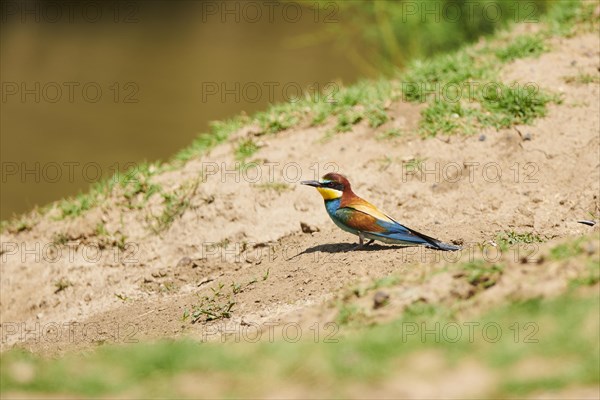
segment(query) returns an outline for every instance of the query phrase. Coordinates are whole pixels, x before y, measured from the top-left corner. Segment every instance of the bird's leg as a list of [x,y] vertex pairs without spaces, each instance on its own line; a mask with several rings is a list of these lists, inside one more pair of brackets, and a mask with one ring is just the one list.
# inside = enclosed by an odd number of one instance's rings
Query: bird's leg
[[374,239],[370,239],[367,243],[364,243],[365,238],[362,232],[360,232],[358,233],[359,239],[359,244],[352,248],[352,251],[360,249],[369,245],[374,242]]

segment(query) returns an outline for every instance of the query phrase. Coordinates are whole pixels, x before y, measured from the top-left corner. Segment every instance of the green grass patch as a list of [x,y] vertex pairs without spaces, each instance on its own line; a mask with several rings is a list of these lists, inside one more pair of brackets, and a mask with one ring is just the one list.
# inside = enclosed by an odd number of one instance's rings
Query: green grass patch
[[526,232],[518,233],[514,231],[504,232],[498,234],[496,238],[496,242],[499,246],[501,250],[505,251],[510,247],[515,245],[522,244],[542,243],[545,240],[540,236],[530,232]]
[[376,139],[381,140],[390,140],[398,138],[404,135],[406,133],[402,130],[397,128],[394,128],[386,130],[385,131],[377,135]]
[[147,198],[160,189],[155,185],[150,184],[148,181],[151,176],[162,171],[162,168],[159,163],[152,164],[144,162],[135,165],[123,172],[118,171],[112,176],[95,183],[91,186],[89,191],[70,198],[65,199],[45,207],[42,214],[43,214],[56,207],[60,213],[54,219],[61,220],[67,218],[74,218],[99,205],[111,195],[115,186],[120,185],[124,190],[124,195],[131,205],[131,201],[138,193],[147,193]]
[[426,102],[431,94],[434,94],[438,101],[445,91],[469,81],[478,81],[484,79],[487,73],[486,65],[481,62],[481,57],[477,57],[466,50],[460,50],[455,53],[442,55],[426,60],[417,60],[411,63],[406,70],[399,78],[402,82],[402,86],[403,98],[409,101],[418,102]]
[[389,117],[382,105],[374,105],[367,108],[366,113],[366,117],[370,127],[376,128],[382,125],[389,120]]
[[519,124],[528,124],[532,123],[534,119],[545,116],[547,112],[547,104],[551,102],[560,103],[560,99],[538,88],[537,85],[523,86],[516,84],[513,86],[508,86],[502,83],[499,83],[490,90],[486,90],[482,93],[481,102],[484,108],[491,113],[490,117],[479,119],[483,124],[493,126],[497,128],[505,128]]
[[484,120],[483,114],[478,110],[469,105],[465,102],[452,102],[435,100],[425,109],[421,112],[420,133],[426,136],[435,136],[439,134],[446,134],[446,135],[459,133],[464,134],[473,134],[478,126],[477,120]]
[[260,127],[262,133],[269,134],[273,134],[290,128],[297,125],[301,120],[306,111],[299,105],[305,105],[306,101],[301,100],[293,103],[274,104],[267,111],[258,113],[254,119]]
[[357,111],[351,109],[338,115],[337,122],[334,128],[336,132],[348,132],[352,130],[352,127],[363,119],[363,114]]
[[355,326],[359,326],[364,325],[367,317],[365,311],[360,307],[354,304],[342,303],[339,308],[338,313],[336,317],[336,323],[342,326],[346,326],[348,325]]
[[583,238],[579,238],[572,241],[560,244],[554,247],[550,251],[550,258],[556,260],[563,260],[575,257],[583,253]]
[[579,84],[589,84],[593,83],[596,84],[600,83],[600,77],[598,74],[594,75],[582,73],[579,73],[579,74],[571,76],[567,76],[563,78],[564,82],[570,84],[574,83]]
[[523,35],[512,39],[510,44],[503,48],[498,49],[494,52],[499,60],[504,63],[523,58],[532,57],[536,57],[543,53],[548,51],[549,47],[545,43],[547,39],[541,35]]
[[238,130],[248,123],[248,118],[242,115],[223,121],[215,121],[211,122],[209,132],[200,134],[192,143],[192,144],[179,152],[173,157],[172,162],[176,164],[188,161],[192,158],[201,156],[217,145],[226,141],[230,135]]
[[236,160],[241,161],[245,161],[253,155],[259,150],[259,146],[250,138],[248,138],[240,141],[238,145],[235,150],[235,156]]
[[406,71],[397,78],[401,81],[403,99],[414,102],[427,103],[427,107],[422,111],[419,130],[422,135],[428,136],[477,133],[482,127],[506,128],[519,124],[531,124],[536,118],[545,117],[548,103],[560,103],[561,99],[557,96],[540,89],[537,85],[531,84],[521,87],[516,82],[509,85],[497,80],[500,69],[504,64],[517,59],[537,56],[549,50],[547,43],[548,33],[544,32],[534,35],[523,35],[511,40],[507,45],[498,49],[493,39],[484,47],[467,47],[450,54],[444,54],[425,60],[417,60],[410,63]]
[[491,126],[497,129],[506,128],[519,124],[530,124],[537,118],[547,115],[547,105],[552,102],[561,103],[561,98],[539,89],[535,84],[521,86],[515,82],[511,87],[500,82],[489,81],[487,82],[480,82],[466,90],[471,92],[465,96],[474,96],[467,100],[454,101],[435,99],[421,112],[420,131],[424,136],[435,136],[439,134],[472,134],[479,131],[481,127]]
[[394,91],[394,86],[396,82],[384,79],[374,81],[362,81],[352,86],[341,88],[325,101],[312,104],[310,108],[313,115],[312,126],[324,122],[327,117],[334,117],[336,122],[333,128],[334,132],[346,132],[351,130],[353,126],[361,121],[366,120],[371,128],[376,128],[382,125],[390,119],[384,104],[387,100],[395,98]]
[[550,33],[559,35],[569,37],[581,32],[588,32],[598,30],[599,23],[598,18],[595,14],[595,9],[597,6],[597,2],[584,0],[562,0],[553,2],[553,7],[550,8],[548,14],[544,20],[549,26]]
[[0,232],[7,231],[13,233],[18,233],[31,230],[31,228],[36,224],[33,220],[33,215],[32,215],[35,211],[31,213],[19,216],[15,216],[10,220],[4,220],[0,221]]
[[466,272],[466,278],[468,282],[479,290],[484,290],[494,286],[502,274],[504,266],[500,264],[490,264],[482,260],[477,260],[475,261],[466,263],[462,265],[460,269]]
[[98,200],[100,196],[100,192],[96,191],[92,189],[89,193],[81,193],[74,198],[70,198],[63,200],[58,203],[58,207],[61,213],[60,219],[71,217],[75,217],[79,216],[88,210],[94,207],[98,204]]

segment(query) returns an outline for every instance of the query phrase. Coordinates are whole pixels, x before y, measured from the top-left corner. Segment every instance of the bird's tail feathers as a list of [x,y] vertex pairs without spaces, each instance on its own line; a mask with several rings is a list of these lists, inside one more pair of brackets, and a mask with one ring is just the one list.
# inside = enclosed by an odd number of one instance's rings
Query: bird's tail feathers
[[444,251],[457,251],[463,249],[459,246],[458,246],[441,242],[442,241],[437,241],[435,245],[433,248]]
[[426,241],[429,245],[429,247],[439,250],[446,251],[456,251],[461,250],[461,247],[456,245],[448,244],[436,239],[426,235],[410,229],[410,232]]

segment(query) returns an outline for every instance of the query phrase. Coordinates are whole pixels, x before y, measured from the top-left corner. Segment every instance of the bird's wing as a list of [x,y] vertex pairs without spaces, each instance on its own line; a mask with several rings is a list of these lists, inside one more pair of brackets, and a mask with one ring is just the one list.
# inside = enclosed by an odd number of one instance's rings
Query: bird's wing
[[438,240],[410,229],[397,222],[370,203],[360,198],[356,198],[351,202],[347,203],[336,211],[336,216],[344,223],[350,227],[359,231],[372,233],[384,237],[404,242],[421,243],[427,243],[438,248]]
[[368,215],[370,215],[379,220],[387,222],[395,222],[394,220],[375,206],[367,201],[353,194],[346,198],[342,198],[342,201],[340,205],[341,208],[351,208],[355,210],[360,211]]
[[386,232],[386,229],[378,223],[379,219],[372,215],[351,207],[343,207],[335,210],[335,215],[339,221],[351,228],[358,231],[365,232],[371,232],[382,233]]
[[356,230],[364,232],[380,233],[384,234],[391,233],[409,233],[410,230],[395,221],[390,217],[373,205],[363,199],[356,197],[352,201],[345,204],[336,211],[336,217],[350,227]]
[[367,204],[361,203],[363,204],[355,204],[349,205],[346,207],[362,212],[375,218],[381,221],[384,221],[390,223],[396,222],[393,219],[374,206],[370,204],[365,202]]

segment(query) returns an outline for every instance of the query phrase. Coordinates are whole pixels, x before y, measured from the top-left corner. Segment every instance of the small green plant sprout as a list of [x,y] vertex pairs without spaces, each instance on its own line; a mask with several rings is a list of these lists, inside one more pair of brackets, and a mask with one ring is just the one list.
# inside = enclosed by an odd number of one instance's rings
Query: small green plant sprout
[[263,281],[266,281],[269,277],[270,272],[270,268],[267,268],[266,272],[265,273],[262,278]]
[[212,294],[207,296],[199,297],[199,302],[191,306],[191,310],[185,309],[182,319],[186,320],[191,316],[191,323],[194,324],[202,320],[206,322],[223,319],[231,318],[233,306],[237,303],[234,300],[234,296],[242,291],[242,286],[234,282],[229,286],[232,288],[231,293],[227,294],[222,293],[225,286],[223,283],[219,282],[216,287],[211,287]]
[[147,218],[151,231],[157,234],[169,228],[176,219],[182,216],[189,207],[191,199],[195,194],[199,185],[200,180],[195,180],[195,181],[182,185],[174,191],[169,193],[165,192],[161,193],[163,200],[163,209],[161,214],[157,216],[151,216]]
[[390,157],[386,155],[376,160],[379,165],[378,170],[380,171],[384,171],[388,169],[392,164],[393,163],[393,159]]
[[417,173],[422,171],[424,162],[426,161],[426,158],[415,157],[403,162],[403,170],[407,173]]
[[393,128],[391,129],[385,130],[385,131],[377,135],[377,139],[380,140],[389,140],[401,137],[403,133],[402,129],[397,128]]
[[128,301],[129,299],[129,297],[123,294],[119,293],[115,293],[114,295],[120,300],[124,302]]
[[58,280],[54,285],[56,288],[54,292],[56,294],[68,288],[69,287],[73,286],[73,283],[68,280],[64,278],[62,278]]
[[235,283],[237,282],[232,282],[231,284],[232,292],[233,294],[237,294],[241,292],[242,288],[241,284]]

